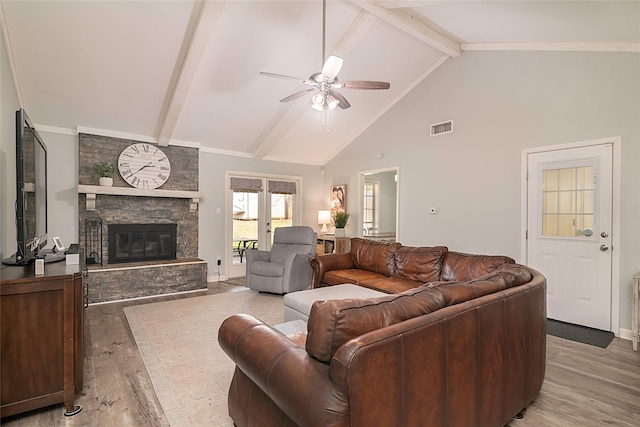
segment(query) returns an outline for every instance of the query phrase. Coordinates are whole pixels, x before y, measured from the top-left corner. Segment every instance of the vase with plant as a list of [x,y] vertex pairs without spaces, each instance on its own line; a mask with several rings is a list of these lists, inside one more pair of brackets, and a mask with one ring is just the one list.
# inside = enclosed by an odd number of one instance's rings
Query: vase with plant
[[345,232],[344,228],[346,227],[350,214],[343,211],[339,211],[334,214],[333,220],[333,224],[335,227],[335,237],[345,237]]
[[100,176],[99,183],[102,186],[113,186],[113,175],[116,170],[116,165],[111,163],[97,163],[95,166],[97,171]]

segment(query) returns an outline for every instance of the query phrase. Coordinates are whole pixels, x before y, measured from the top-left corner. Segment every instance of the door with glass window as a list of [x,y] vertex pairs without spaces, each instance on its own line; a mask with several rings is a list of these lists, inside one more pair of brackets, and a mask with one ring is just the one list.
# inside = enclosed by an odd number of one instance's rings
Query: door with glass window
[[228,235],[230,236],[227,246],[227,259],[231,261],[226,263],[228,273],[228,277],[240,277],[246,275],[246,251],[252,249],[269,250],[273,241],[273,231],[277,228],[296,224],[299,208],[297,204],[297,190],[300,186],[298,178],[289,178],[262,176],[258,177],[252,176],[230,175],[228,179],[230,191],[229,198],[231,207]]
[[549,318],[609,331],[611,330],[611,273],[612,263],[611,250],[612,204],[612,146],[607,144],[545,152],[528,154],[528,205],[527,264],[541,272],[547,279],[547,314]]

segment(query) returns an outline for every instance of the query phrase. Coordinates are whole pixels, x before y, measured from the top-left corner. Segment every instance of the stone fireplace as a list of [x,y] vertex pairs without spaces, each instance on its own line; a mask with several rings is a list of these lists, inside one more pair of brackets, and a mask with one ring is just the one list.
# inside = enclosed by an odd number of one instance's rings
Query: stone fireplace
[[94,164],[101,162],[116,163],[120,152],[130,145],[139,141],[85,134],[79,134],[78,213],[81,249],[86,247],[84,228],[86,219],[98,218],[102,225],[100,246],[102,264],[87,265],[89,302],[93,303],[203,289],[207,288],[207,271],[206,262],[198,258],[198,215],[197,204],[201,198],[198,189],[198,148],[168,146],[163,148],[171,162],[172,174],[166,183],[159,189],[144,189],[132,188],[116,173],[113,177],[113,187],[103,187],[96,185],[99,179]]

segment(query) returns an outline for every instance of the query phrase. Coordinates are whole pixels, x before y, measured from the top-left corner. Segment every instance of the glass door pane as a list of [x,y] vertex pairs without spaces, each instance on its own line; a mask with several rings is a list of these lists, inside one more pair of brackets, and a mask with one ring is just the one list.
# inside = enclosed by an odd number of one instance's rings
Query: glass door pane
[[290,194],[280,194],[270,193],[270,215],[271,221],[267,224],[268,234],[267,244],[270,249],[272,242],[275,229],[281,227],[288,227],[293,225],[293,211],[294,195]]
[[594,222],[594,166],[567,167],[542,170],[541,235],[545,237],[584,238],[589,238],[593,236]]
[[253,192],[241,192],[233,191],[233,209],[232,213],[233,217],[232,226],[233,248],[232,250],[233,264],[242,264],[246,262],[245,252],[247,248],[258,248],[259,232],[258,231],[259,221],[259,193]]

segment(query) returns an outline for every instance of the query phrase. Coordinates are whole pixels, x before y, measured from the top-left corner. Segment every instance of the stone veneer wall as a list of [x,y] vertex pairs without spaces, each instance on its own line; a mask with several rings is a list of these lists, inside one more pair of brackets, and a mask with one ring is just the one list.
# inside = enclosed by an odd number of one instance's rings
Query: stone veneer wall
[[86,279],[89,304],[117,300],[153,296],[157,295],[203,289],[207,289],[207,262],[200,260],[184,260],[184,262],[152,265],[111,269],[89,269]]
[[[99,175],[95,169],[95,164],[101,162],[108,162],[116,164],[121,151],[131,144],[145,142],[125,139],[85,134],[81,133],[79,137],[79,164],[78,183],[82,185],[98,185]],[[171,175],[167,182],[160,188],[166,190],[198,191],[199,160],[199,150],[195,148],[170,146],[160,148],[167,154],[171,164]],[[114,187],[130,187],[116,171],[114,178]]]
[[[189,267],[180,267],[180,260],[187,259],[192,261],[198,257],[198,211],[189,212],[189,199],[174,198],[109,195],[97,195],[95,211],[86,211],[86,195],[78,194],[79,239],[81,247],[85,250],[85,220],[89,218],[100,218],[102,222],[102,249],[103,273],[91,266],[89,277],[90,302],[97,302],[206,288],[206,263],[193,264]],[[108,264],[108,225],[127,223],[177,223],[177,262],[160,268],[152,264],[136,268],[122,267],[118,264]],[[95,164],[101,162],[117,163],[120,152],[133,143],[144,142],[80,133],[79,138],[79,160],[78,183],[82,185],[98,185],[99,176],[95,169]],[[198,178],[199,150],[195,148],[169,146],[162,148],[171,162],[171,174],[168,180],[160,189],[169,190],[198,191]],[[130,187],[117,172],[113,175],[114,187]]]

